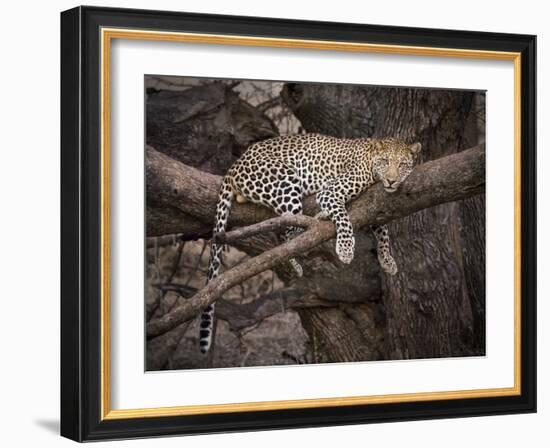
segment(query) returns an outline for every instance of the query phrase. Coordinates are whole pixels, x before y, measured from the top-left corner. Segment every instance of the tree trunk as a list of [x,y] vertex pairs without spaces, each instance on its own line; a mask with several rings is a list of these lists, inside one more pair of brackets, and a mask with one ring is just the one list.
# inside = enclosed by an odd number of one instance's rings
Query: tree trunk
[[[474,355],[484,354],[484,226],[477,226],[484,221],[484,199],[475,199],[435,206],[389,224],[392,250],[400,272],[394,277],[382,274],[382,287],[383,311],[385,315],[385,344],[381,349],[384,359],[402,359]],[[287,84],[282,95],[305,129],[341,137],[400,137],[410,142],[419,141],[423,144],[421,162],[442,157],[466,148],[464,136],[474,97],[472,92],[411,89],[368,88],[343,85],[328,86]],[[321,332],[324,322],[333,320],[334,310],[303,310],[300,315],[311,339]],[[339,343],[327,341],[324,347],[327,358],[335,361],[347,356],[348,350],[339,353]],[[351,322],[339,317],[338,325],[346,325],[350,334],[352,325],[366,327],[360,317]],[[323,318],[318,314],[328,314]]]
[[362,304],[326,308],[324,307],[303,308],[298,312],[305,330],[308,334],[313,363],[343,362],[373,360],[381,359],[382,354],[379,350],[383,341],[383,315],[380,311],[380,307]]

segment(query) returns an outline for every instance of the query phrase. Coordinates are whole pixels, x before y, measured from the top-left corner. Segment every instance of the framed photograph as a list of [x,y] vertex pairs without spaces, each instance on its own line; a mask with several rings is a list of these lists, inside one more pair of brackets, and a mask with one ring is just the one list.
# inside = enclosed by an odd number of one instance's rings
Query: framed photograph
[[80,7],[61,13],[62,322],[61,434],[76,441],[536,412],[536,321],[535,36],[88,7]]

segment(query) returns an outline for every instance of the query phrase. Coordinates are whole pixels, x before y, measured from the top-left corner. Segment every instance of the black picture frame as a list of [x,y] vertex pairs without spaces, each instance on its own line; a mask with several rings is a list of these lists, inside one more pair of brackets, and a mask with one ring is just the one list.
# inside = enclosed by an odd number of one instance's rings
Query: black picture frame
[[[61,333],[61,435],[79,441],[303,427],[536,412],[536,93],[536,36],[525,35],[290,20],[90,7],[78,7],[61,13]],[[521,57],[521,318],[521,394],[511,396],[380,404],[157,417],[102,419],[101,383],[101,189],[100,31],[103,27],[275,38],[367,43],[520,53]]]

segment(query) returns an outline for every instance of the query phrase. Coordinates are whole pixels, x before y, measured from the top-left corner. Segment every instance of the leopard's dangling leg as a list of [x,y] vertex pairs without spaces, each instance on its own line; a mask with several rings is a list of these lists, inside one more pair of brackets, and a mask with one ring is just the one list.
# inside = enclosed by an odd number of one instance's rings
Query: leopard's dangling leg
[[[294,238],[303,232],[303,229],[299,227],[290,227],[285,230],[285,240],[288,241]],[[288,260],[291,265],[299,278],[303,276],[303,269],[299,262],[294,258]],[[284,215],[293,215],[301,213],[301,203],[299,211],[282,213]]]
[[[328,211],[328,216],[335,225],[337,234],[336,239],[336,253],[338,257],[343,263],[348,264],[354,259],[355,240],[353,227],[344,204],[338,203],[330,204],[330,211]],[[321,195],[319,203],[323,208],[323,196]]]
[[398,271],[397,265],[394,259],[391,254],[390,250],[388,226],[386,225],[371,225],[371,229],[376,238],[377,244],[377,250],[378,258],[380,265],[384,271],[390,275],[395,275]]
[[[284,197],[284,208],[281,204],[275,208],[275,211],[282,216],[301,214],[302,212],[302,200],[300,191],[298,187],[289,191],[288,196]],[[285,241],[288,241],[294,238],[303,232],[303,228],[293,226],[287,228],[285,231]],[[288,261],[298,277],[303,277],[303,269],[299,262],[294,258],[290,258]]]
[[328,218],[334,223],[336,230],[336,253],[341,261],[346,264],[350,264],[354,257],[355,240],[353,231],[353,227],[345,206],[346,202],[357,194],[360,190],[360,185],[354,184],[353,177],[344,175],[334,179],[326,185],[316,196],[317,203],[321,210],[316,216],[319,220]]
[[[288,192],[288,196],[284,196],[285,200],[285,208],[281,209],[280,207],[275,211],[283,215],[294,215],[302,213],[302,197],[300,188],[298,183],[296,183],[295,188]],[[285,231],[285,239],[287,242],[303,232],[303,228],[292,226],[294,227],[288,227]],[[291,265],[299,278],[303,276],[303,269],[299,262],[294,257],[288,260]]]

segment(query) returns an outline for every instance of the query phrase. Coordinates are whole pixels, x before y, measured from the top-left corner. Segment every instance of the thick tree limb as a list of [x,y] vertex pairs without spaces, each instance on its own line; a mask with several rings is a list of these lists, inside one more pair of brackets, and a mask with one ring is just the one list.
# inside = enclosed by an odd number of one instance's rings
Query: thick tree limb
[[282,231],[289,227],[295,227],[308,228],[316,222],[315,218],[304,215],[295,215],[293,216],[281,216],[269,219],[249,226],[238,228],[227,233],[214,235],[213,240],[219,243],[226,243],[230,244],[242,239],[248,238],[262,233]]
[[[415,168],[398,193],[387,194],[380,184],[373,186],[354,201],[349,208],[350,218],[356,228],[369,224],[382,223],[408,215],[422,209],[443,203],[467,198],[484,191],[485,181],[485,149],[483,144],[465,151],[423,164]],[[314,221],[306,231],[292,240],[258,255],[223,273],[211,282],[191,299],[168,314],[147,324],[147,336],[151,338],[164,333],[196,315],[207,306],[222,296],[225,291],[247,279],[275,266],[283,261],[306,252],[323,242],[332,239],[335,235],[335,229],[330,221]],[[180,192],[197,192],[196,182],[207,190],[212,191],[211,179],[196,170],[189,169],[190,177],[186,179],[174,178],[180,167],[168,160],[165,169],[165,181],[170,185],[162,190],[176,201],[173,205],[194,216],[201,215],[206,219],[205,210],[213,210],[215,199],[208,196],[209,204],[197,204],[197,199],[186,201],[180,196]],[[266,215],[267,209],[260,211],[260,207],[236,207],[234,223],[248,224],[250,219]],[[158,158],[166,157],[149,148],[147,157],[152,159],[147,168],[149,174]],[[163,187],[157,178],[153,188]]]
[[155,237],[168,235],[179,234],[183,240],[196,240],[200,238],[210,238],[212,230],[212,223],[203,222],[195,217],[189,215],[174,207],[166,206],[155,206],[148,201],[146,211],[147,233],[147,237]]

